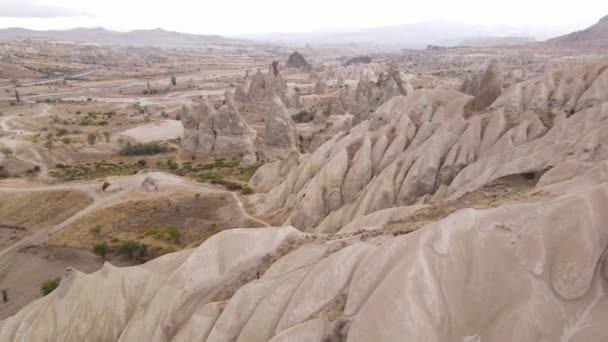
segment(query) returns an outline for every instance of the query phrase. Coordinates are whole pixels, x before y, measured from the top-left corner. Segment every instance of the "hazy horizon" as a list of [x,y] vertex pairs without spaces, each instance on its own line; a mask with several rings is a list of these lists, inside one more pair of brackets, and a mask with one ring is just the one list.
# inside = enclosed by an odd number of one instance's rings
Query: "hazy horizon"
[[537,32],[550,31],[546,36],[582,29],[593,24],[608,13],[608,3],[601,4],[596,1],[581,0],[576,7],[565,4],[557,4],[547,0],[533,2],[521,0],[515,0],[502,6],[478,0],[464,0],[457,3],[446,0],[427,1],[412,5],[390,0],[377,0],[372,3],[358,3],[341,0],[329,2],[318,0],[310,0],[296,10],[277,0],[199,3],[191,0],[175,0],[171,2],[155,3],[138,0],[129,2],[114,0],[97,1],[55,0],[0,0],[0,28],[17,27],[38,30],[60,30],[81,27],[102,27],[117,31],[162,28],[166,30],[197,34],[215,34],[229,36],[237,36],[273,33],[303,33],[350,30],[428,22],[454,22],[491,27],[508,27],[533,30]]

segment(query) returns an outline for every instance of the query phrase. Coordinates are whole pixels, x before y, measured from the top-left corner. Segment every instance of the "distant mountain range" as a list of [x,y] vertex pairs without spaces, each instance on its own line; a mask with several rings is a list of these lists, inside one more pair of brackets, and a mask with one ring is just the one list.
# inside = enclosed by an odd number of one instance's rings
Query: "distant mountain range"
[[563,45],[576,45],[603,46],[608,47],[608,16],[605,16],[594,25],[584,30],[575,32],[558,37],[547,41],[548,44]]
[[478,38],[465,40],[459,43],[458,46],[469,47],[479,47],[502,46],[518,45],[536,42],[536,39],[529,37],[480,37]]
[[424,48],[428,45],[434,45],[448,47],[461,45],[482,46],[492,45],[494,40],[499,45],[509,45],[547,39],[571,31],[572,27],[543,25],[528,27],[491,25],[476,25],[467,23],[438,21],[354,30],[305,32],[306,33],[273,33],[240,35],[239,38],[261,41],[298,45],[311,44],[333,45],[346,44],[357,45],[390,46],[397,48]]
[[142,30],[136,30],[128,32],[120,32],[112,31],[102,28],[78,28],[67,30],[60,30],[38,31],[20,28],[8,28],[6,29],[0,29],[0,39],[13,39],[17,38],[30,39],[48,39],[62,41],[81,42],[101,44],[147,45],[182,46],[219,44],[239,44],[246,43],[246,41],[239,39],[228,38],[216,35],[199,35],[168,31],[162,29]]
[[[550,26],[528,27],[483,26],[464,23],[440,21],[370,28],[357,30],[323,31],[296,33],[279,33],[249,34],[232,37],[225,37],[217,35],[201,35],[167,31],[162,29],[140,30],[121,32],[112,31],[102,28],[78,28],[66,30],[37,31],[20,28],[0,29],[0,40],[19,38],[41,39],[104,44],[175,46],[222,45],[233,45],[250,44],[254,41],[295,46],[308,44],[315,45],[344,45],[386,48],[424,48],[430,45],[449,47],[456,46],[491,46],[524,44],[557,36],[569,30],[564,27],[554,27]],[[608,45],[608,15],[587,29],[548,40],[546,44]]]

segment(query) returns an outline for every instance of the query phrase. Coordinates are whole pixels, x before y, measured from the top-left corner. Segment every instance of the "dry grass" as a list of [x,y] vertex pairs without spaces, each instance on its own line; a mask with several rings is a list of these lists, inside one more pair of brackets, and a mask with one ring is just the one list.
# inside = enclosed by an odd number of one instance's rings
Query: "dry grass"
[[77,191],[61,190],[56,191],[24,192],[4,192],[0,193],[2,199],[0,202],[0,225],[22,227],[29,230],[38,228],[51,226],[60,223],[92,203],[92,199],[87,195]]
[[[162,254],[191,246],[197,246],[211,236],[221,230],[243,226],[246,220],[235,214],[240,212],[232,196],[225,194],[202,194],[198,196],[193,192],[185,192],[181,191],[160,195],[154,193],[144,194],[134,194],[131,198],[102,208],[81,218],[50,238],[48,243],[52,245],[90,248],[94,243],[107,242],[110,246],[117,245],[123,241],[131,240],[146,244],[152,249],[158,249]],[[155,234],[150,233],[155,227],[177,226],[179,238],[173,239],[164,239]],[[90,231],[95,227],[99,227],[99,233]]]

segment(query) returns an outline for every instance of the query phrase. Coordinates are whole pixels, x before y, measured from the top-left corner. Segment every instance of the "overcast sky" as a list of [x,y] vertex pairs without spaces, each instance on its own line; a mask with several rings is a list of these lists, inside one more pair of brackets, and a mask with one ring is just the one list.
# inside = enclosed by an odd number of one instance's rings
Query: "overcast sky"
[[11,27],[23,27],[33,29],[64,29],[76,27],[104,27],[116,30],[148,29],[160,27],[165,29],[191,33],[229,35],[268,32],[298,32],[333,29],[370,27],[432,21],[457,21],[478,24],[495,24],[499,25],[563,27],[566,32],[575,29],[581,29],[594,23],[601,17],[608,14],[608,0],[579,0],[573,1],[551,0],[418,0],[414,1],[400,0],[305,0],[301,1],[267,0],[92,0],[0,0],[0,28]]

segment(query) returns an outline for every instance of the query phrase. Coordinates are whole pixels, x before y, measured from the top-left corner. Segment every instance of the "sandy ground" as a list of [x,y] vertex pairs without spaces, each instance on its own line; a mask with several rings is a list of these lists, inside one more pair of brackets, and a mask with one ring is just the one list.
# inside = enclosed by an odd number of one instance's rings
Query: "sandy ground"
[[180,121],[174,120],[163,120],[149,123],[144,125],[129,129],[123,132],[122,135],[135,139],[136,141],[144,143],[154,141],[160,141],[181,138],[184,130]]
[[[5,303],[0,300],[0,320],[11,316],[28,303],[41,296],[40,289],[40,284],[46,280],[61,276],[68,266],[85,273],[95,272],[103,266],[104,260],[89,251],[69,248],[42,246],[29,246],[21,249],[17,252],[12,260],[14,265],[19,267],[13,267],[0,271],[0,290],[6,290],[9,301]],[[110,261],[115,265],[129,265],[117,259]]]
[[[7,290],[9,301],[5,303],[0,302],[0,320],[13,314],[33,300],[40,297],[40,283],[48,279],[60,276],[67,267],[72,267],[86,273],[94,272],[102,266],[103,259],[94,255],[86,245],[91,243],[90,238],[91,218],[103,224],[101,238],[147,239],[143,234],[154,222],[161,224],[175,224],[185,228],[183,232],[184,241],[177,247],[182,248],[222,228],[268,226],[267,222],[262,221],[246,212],[239,194],[214,186],[200,183],[162,172],[153,172],[126,176],[110,177],[106,179],[111,185],[105,192],[101,191],[99,181],[74,182],[52,185],[25,185],[21,187],[0,187],[0,196],[10,194],[12,200],[0,212],[0,217],[15,227],[0,227],[0,290]],[[147,175],[159,180],[159,192],[145,193],[140,186]],[[134,216],[124,221],[134,225],[133,234],[121,236],[118,232],[125,229],[121,222],[105,217],[113,215],[119,218],[127,215]],[[35,205],[28,207],[29,202],[41,200],[55,204],[59,209],[39,211]],[[113,265],[120,266],[134,263],[121,256],[109,255],[108,259]],[[71,200],[62,201],[56,196],[68,196]],[[49,240],[58,244],[64,244],[69,246],[50,245]],[[146,210],[136,211],[137,205]],[[79,197],[82,205],[76,205]],[[19,224],[27,226],[25,231]],[[83,239],[84,243],[79,243],[78,239]],[[155,213],[145,212],[152,209]],[[86,227],[79,226],[86,223]]]

